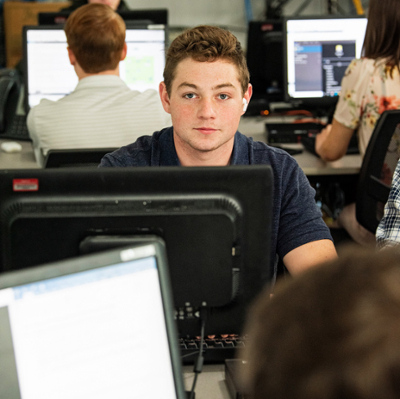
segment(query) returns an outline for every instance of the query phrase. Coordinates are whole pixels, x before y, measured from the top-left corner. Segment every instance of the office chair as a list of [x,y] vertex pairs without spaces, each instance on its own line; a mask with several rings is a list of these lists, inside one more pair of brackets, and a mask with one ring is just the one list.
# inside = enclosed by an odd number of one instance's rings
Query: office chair
[[88,149],[59,149],[49,150],[45,158],[44,164],[44,168],[74,167],[97,167],[105,154],[115,151],[118,148],[90,148]]
[[383,215],[384,207],[389,195],[393,174],[400,156],[400,110],[389,110],[382,113],[374,129],[365,154],[361,168],[360,173],[357,190],[356,203],[356,217],[358,222],[368,230],[375,234],[378,225]]

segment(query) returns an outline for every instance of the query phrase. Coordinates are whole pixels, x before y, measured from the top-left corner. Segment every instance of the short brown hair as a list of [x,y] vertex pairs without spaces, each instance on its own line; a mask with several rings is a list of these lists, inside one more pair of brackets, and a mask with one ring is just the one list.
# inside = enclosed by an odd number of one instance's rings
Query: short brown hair
[[78,63],[86,73],[97,73],[114,69],[118,66],[125,41],[126,26],[122,18],[107,5],[95,3],[97,4],[88,4],[80,7],[71,14],[67,20],[64,29],[66,34],[68,45],[74,54]]
[[368,20],[363,47],[363,56],[376,60],[385,58],[391,75],[394,68],[399,68],[400,64],[400,4],[398,0],[370,0],[369,5]]
[[400,397],[400,257],[399,248],[386,249],[378,252],[353,248],[339,255],[339,260],[312,269],[278,286],[272,298],[268,295],[259,298],[248,321],[247,331],[249,344],[246,349],[249,368],[246,381],[250,398],[309,399],[329,399],[346,398],[369,399],[394,399]]
[[202,25],[185,31],[176,38],[171,44],[167,52],[165,69],[164,70],[164,82],[169,96],[171,92],[172,83],[174,79],[177,66],[180,62],[189,57],[196,61],[203,62],[212,62],[218,59],[223,59],[233,64],[237,67],[239,76],[238,76],[241,86],[243,95],[247,90],[250,78],[246,62],[245,56],[240,43],[232,33],[222,28],[212,26]]

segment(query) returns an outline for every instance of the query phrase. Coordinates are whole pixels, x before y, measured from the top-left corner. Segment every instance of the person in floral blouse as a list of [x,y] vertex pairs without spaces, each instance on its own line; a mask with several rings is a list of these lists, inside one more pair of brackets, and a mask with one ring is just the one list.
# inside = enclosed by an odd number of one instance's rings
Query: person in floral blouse
[[[334,161],[344,156],[354,131],[357,131],[360,154],[364,156],[369,141],[376,123],[383,111],[400,108],[400,76],[399,72],[400,58],[400,2],[396,0],[370,0],[367,25],[363,48],[363,57],[352,61],[346,71],[341,84],[342,89],[332,122],[316,138],[316,152],[324,161]],[[353,239],[360,244],[368,246],[375,242],[375,236],[358,224],[355,214],[355,203],[345,207],[338,217],[338,222],[341,227],[345,228]]]

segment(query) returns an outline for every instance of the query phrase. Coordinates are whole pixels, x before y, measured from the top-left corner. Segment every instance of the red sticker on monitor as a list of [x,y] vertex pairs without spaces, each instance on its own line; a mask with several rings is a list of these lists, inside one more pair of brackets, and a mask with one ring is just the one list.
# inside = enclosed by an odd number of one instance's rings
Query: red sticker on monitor
[[39,184],[38,179],[13,179],[13,191],[38,191],[39,187]]

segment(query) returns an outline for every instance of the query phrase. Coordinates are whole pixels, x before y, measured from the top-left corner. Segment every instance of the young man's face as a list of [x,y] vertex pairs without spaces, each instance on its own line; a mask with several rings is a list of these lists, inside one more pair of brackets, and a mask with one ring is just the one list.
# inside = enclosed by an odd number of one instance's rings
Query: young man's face
[[[168,96],[164,83],[160,83],[160,95],[165,111],[171,114],[174,131],[174,140],[178,155],[181,161],[183,156],[188,160],[193,160],[195,164],[206,164],[200,160],[222,160],[227,159],[227,164],[233,149],[234,136],[239,124],[240,118],[243,113],[243,98],[249,103],[251,95],[251,84],[243,97],[239,81],[237,67],[233,64],[223,60],[217,60],[213,62],[198,62],[188,57],[178,64],[172,84],[170,96]],[[218,161],[210,164],[220,164]]]

